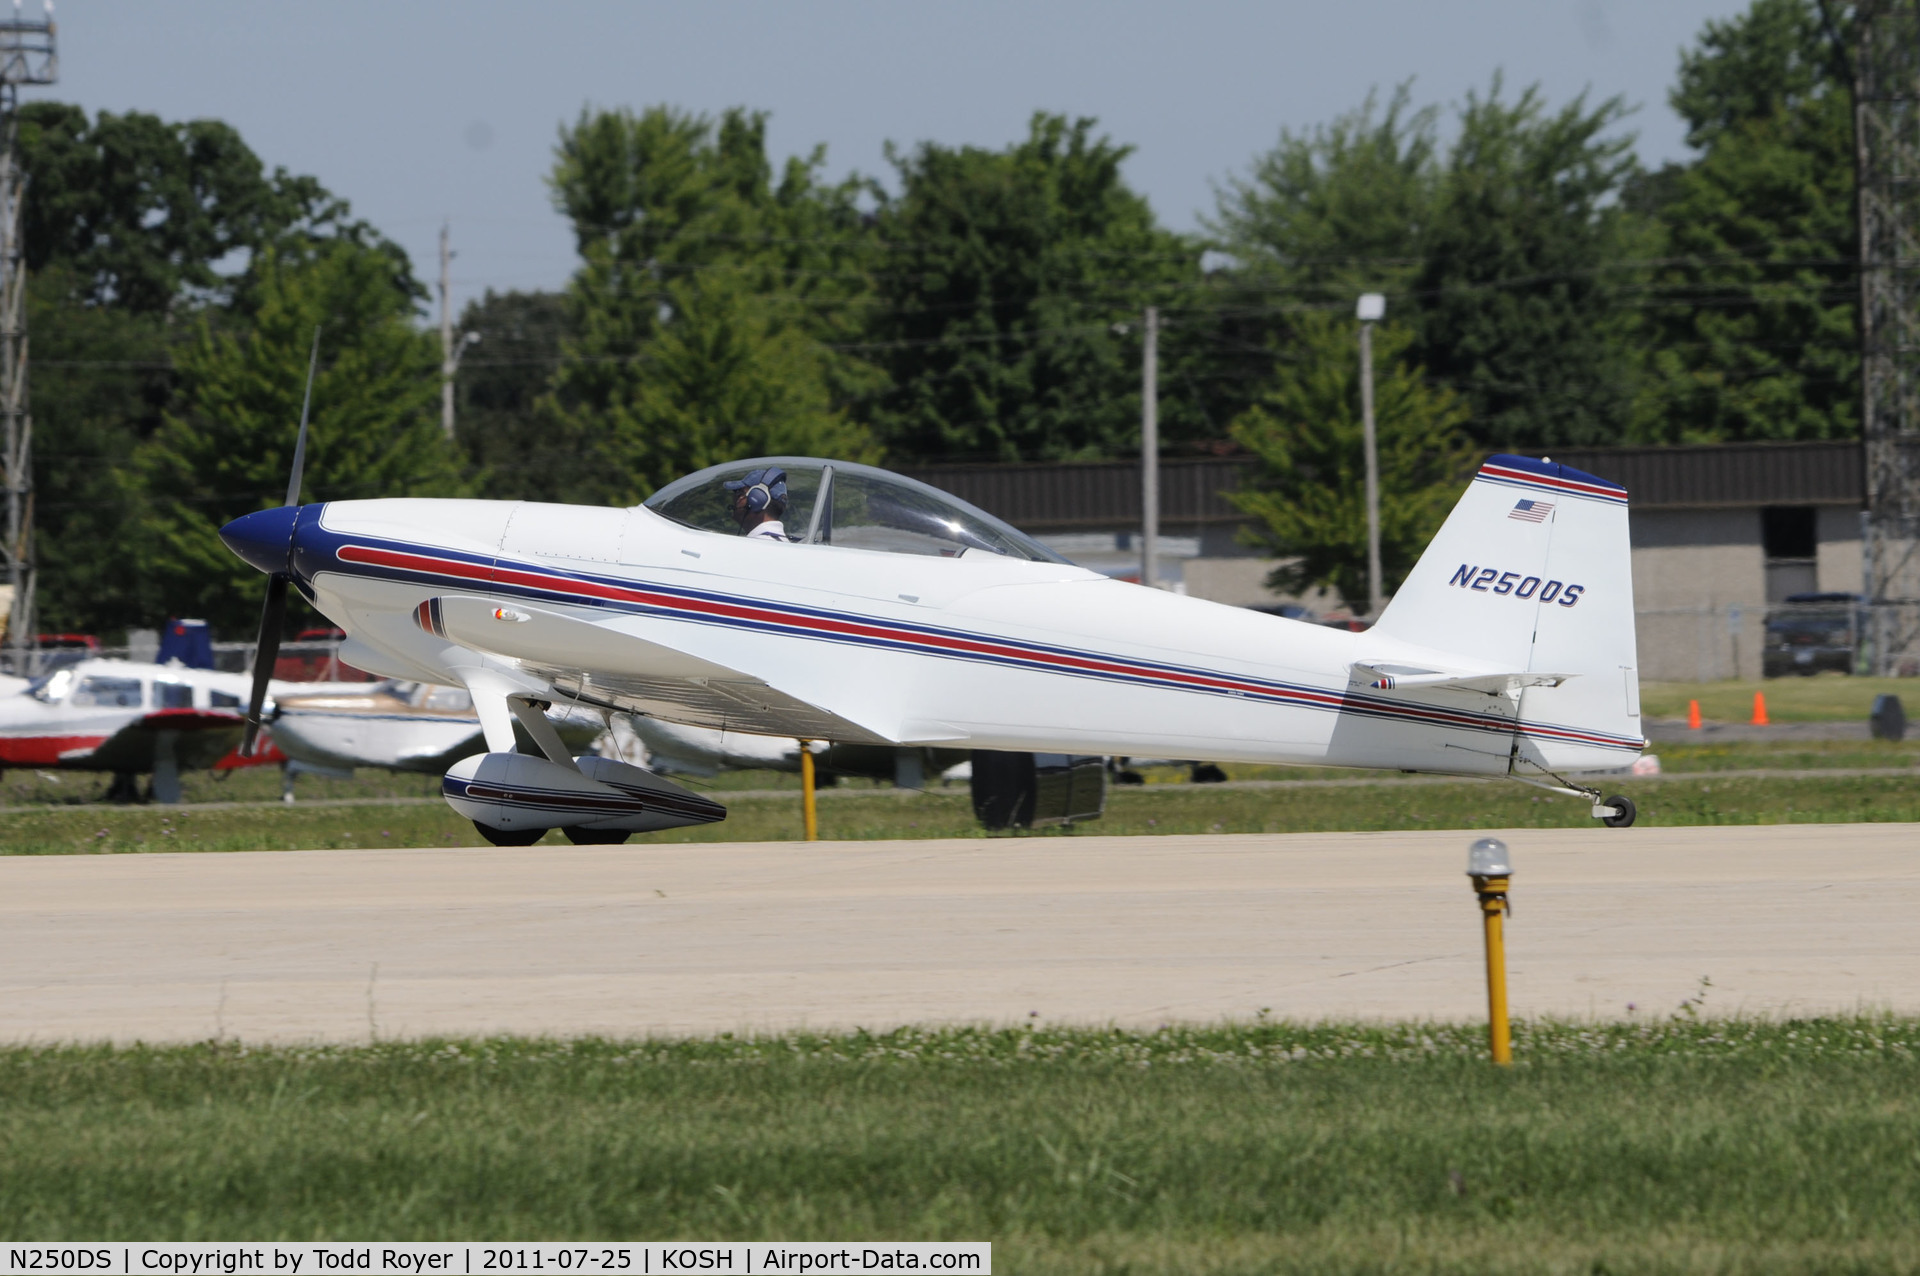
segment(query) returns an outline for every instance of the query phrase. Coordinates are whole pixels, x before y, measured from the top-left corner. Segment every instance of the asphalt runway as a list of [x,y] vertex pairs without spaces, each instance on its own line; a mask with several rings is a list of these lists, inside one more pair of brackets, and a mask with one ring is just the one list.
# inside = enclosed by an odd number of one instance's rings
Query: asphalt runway
[[[1470,832],[1256,836],[1035,838],[814,844],[768,843],[598,848],[450,849],[0,858],[0,1041],[303,1041],[478,1033],[649,1035],[1028,1020],[1139,1026],[1236,1018],[1484,1018],[1479,918],[1463,869]],[[1705,1012],[1920,1011],[1920,825],[1857,825],[1508,831],[1516,872],[1508,936],[1514,1013],[1615,1018],[1670,1015],[1708,979]]]

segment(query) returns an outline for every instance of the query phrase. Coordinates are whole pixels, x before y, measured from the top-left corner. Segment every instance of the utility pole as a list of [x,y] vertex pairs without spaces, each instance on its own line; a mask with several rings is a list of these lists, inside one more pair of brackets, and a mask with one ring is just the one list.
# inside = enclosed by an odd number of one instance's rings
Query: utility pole
[[35,547],[33,533],[32,433],[28,399],[28,347],[26,330],[23,207],[27,184],[16,151],[20,85],[54,84],[58,70],[50,0],[42,20],[23,20],[16,6],[14,19],[0,23],[0,417],[4,417],[4,479],[7,500],[4,563],[11,601],[6,638],[14,674],[30,676],[37,672]]
[[450,248],[450,224],[443,223],[440,239],[440,270],[439,283],[441,344],[443,353],[442,414],[444,435],[450,442],[455,436],[455,377],[465,349],[481,340],[480,334],[473,332],[464,333],[456,344],[453,335],[450,288],[450,263],[454,254]]
[[1359,339],[1367,533],[1369,600],[1369,618],[1377,620],[1384,607],[1380,542],[1379,483],[1372,372],[1371,335],[1373,324],[1384,317],[1385,299],[1382,294],[1371,293],[1360,296],[1356,314],[1361,323]]
[[443,223],[439,241],[440,273],[439,278],[440,330],[443,358],[442,412],[444,433],[448,440],[453,440],[455,427],[454,376],[457,365],[457,355],[453,345],[450,297],[450,224]]
[[1158,463],[1157,382],[1157,342],[1159,326],[1157,307],[1150,306],[1145,309],[1142,366],[1142,407],[1141,430],[1142,492],[1141,584],[1157,589],[1157,545],[1160,507]]
[[1867,560],[1873,673],[1890,676],[1912,661],[1920,627],[1920,401],[1920,190],[1920,4],[1913,0],[1863,0],[1852,7],[1851,59],[1856,175],[1862,428],[1866,477],[1868,540],[1862,547]]

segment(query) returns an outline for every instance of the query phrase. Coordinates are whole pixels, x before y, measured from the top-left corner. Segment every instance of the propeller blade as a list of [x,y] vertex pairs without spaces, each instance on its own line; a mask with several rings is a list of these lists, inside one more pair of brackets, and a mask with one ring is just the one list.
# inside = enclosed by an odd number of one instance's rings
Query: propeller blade
[[245,732],[240,752],[243,757],[251,757],[262,724],[264,704],[275,665],[283,627],[289,578],[284,572],[271,573],[258,638],[251,693],[246,719]]
[[317,366],[317,359],[321,328],[317,324],[313,340],[309,370],[291,470],[285,506],[294,506],[298,504],[303,472],[311,397]]

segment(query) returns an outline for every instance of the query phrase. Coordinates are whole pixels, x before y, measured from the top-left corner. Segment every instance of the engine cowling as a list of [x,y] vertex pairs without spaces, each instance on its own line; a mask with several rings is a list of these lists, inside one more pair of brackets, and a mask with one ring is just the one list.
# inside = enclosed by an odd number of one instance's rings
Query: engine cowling
[[577,758],[577,770],[531,754],[489,752],[464,758],[446,771],[441,793],[459,815],[502,831],[572,827],[641,832],[714,822],[725,818],[727,808],[641,768],[591,755]]

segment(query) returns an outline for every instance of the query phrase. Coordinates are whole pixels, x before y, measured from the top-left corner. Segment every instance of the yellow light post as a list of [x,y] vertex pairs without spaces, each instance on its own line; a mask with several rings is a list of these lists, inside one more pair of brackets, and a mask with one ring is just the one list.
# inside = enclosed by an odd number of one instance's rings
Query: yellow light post
[[811,747],[812,741],[800,740],[800,756],[802,785],[804,840],[811,842],[817,840],[817,818],[815,788],[815,766]]
[[1483,914],[1488,992],[1490,1054],[1495,1065],[1509,1065],[1511,1058],[1503,932],[1503,919],[1510,911],[1507,895],[1512,870],[1506,845],[1498,839],[1482,838],[1473,843],[1469,851],[1468,871]]

